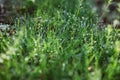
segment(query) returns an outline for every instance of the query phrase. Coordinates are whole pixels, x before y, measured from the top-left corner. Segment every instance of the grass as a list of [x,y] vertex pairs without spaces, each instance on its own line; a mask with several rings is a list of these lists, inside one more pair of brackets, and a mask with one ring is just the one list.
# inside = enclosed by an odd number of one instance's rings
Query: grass
[[[35,16],[42,16],[38,19],[39,18],[35,18],[27,17],[22,25],[20,20],[16,21],[15,28],[16,26],[16,32],[13,36],[3,35],[1,31],[0,34],[0,80],[55,80],[119,80],[120,76],[120,63],[119,59],[120,49],[120,38],[118,35],[119,31],[114,29],[110,25],[106,28],[102,30],[99,30],[97,24],[98,20],[95,13],[92,10],[90,5],[89,5],[87,0],[75,0],[77,5],[73,8],[70,6],[69,8],[69,3],[67,3],[67,0],[56,1],[50,0],[52,1],[46,0],[39,6],[39,8],[37,11],[37,15]],[[48,10],[44,10],[49,6],[46,4],[50,4],[51,8],[50,6]],[[55,4],[59,4],[60,8],[57,8]],[[71,5],[74,5],[76,4],[71,4],[73,0],[70,0]],[[35,0],[38,1],[42,1],[40,0]],[[40,2],[36,2],[36,4],[38,3]]]

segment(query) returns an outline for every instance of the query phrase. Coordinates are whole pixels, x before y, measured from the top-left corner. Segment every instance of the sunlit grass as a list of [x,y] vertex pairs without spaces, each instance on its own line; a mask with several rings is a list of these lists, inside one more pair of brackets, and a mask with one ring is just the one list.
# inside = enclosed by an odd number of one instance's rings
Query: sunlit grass
[[[109,25],[105,29],[101,30],[98,28],[96,15],[91,11],[90,5],[84,1],[80,0],[80,5],[77,6],[80,8],[76,8],[73,12],[70,10],[64,8],[64,10],[60,9],[54,9],[53,11],[54,13],[47,11],[45,11],[49,13],[37,13],[37,17],[39,14],[39,18],[34,19],[30,17],[25,19],[24,23],[20,24],[20,20],[16,21],[16,33],[11,36],[3,35],[0,31],[0,80],[55,80],[119,80],[120,70],[120,63],[119,59],[120,47],[120,38],[118,35],[119,31],[115,29],[110,25]],[[52,8],[56,8],[54,7],[56,6],[51,4]],[[41,7],[38,11],[42,11]],[[43,5],[44,7],[48,5]],[[59,4],[62,5],[62,2]]]

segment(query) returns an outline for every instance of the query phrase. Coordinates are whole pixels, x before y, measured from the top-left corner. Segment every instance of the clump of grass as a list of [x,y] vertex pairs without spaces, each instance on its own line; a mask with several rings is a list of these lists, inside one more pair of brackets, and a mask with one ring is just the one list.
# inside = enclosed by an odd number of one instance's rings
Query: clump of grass
[[[10,79],[19,80],[40,80],[38,79],[45,80],[98,80],[111,80],[116,79],[114,80],[119,80],[119,73],[120,75],[119,66],[119,58],[120,48],[119,43],[120,45],[120,39],[118,35],[119,31],[117,30],[112,29],[110,25],[108,27],[101,31],[96,27],[98,27],[97,23],[97,19],[93,12],[91,12],[89,5],[84,1],[79,3],[81,4],[79,8],[72,12],[71,11],[63,10],[54,10],[57,12],[52,15],[47,13],[45,14],[40,13],[41,18],[37,19],[30,18],[25,20],[24,24],[20,25],[18,20],[15,25],[17,29],[16,34],[12,36],[7,36],[0,34],[0,41],[1,39],[0,46],[0,79],[3,80],[12,80]],[[46,4],[49,1],[45,0]],[[54,6],[50,8],[55,8]]]

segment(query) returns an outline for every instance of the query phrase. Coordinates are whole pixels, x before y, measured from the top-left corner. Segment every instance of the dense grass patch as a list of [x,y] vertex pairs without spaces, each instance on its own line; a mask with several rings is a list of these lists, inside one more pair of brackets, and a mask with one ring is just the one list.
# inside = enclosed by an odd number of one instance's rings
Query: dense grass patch
[[[37,0],[35,1],[40,1],[41,4],[38,10],[37,16],[41,16],[38,18],[34,18],[34,19],[30,17],[26,19],[22,25],[21,25],[19,20],[17,21],[16,22],[15,26],[17,31],[15,35],[10,36],[0,33],[0,80],[13,80],[11,79],[18,80],[119,80],[120,70],[119,54],[120,52],[120,39],[118,35],[119,31],[114,29],[109,25],[108,27],[103,30],[99,30],[98,27],[97,22],[97,18],[95,14],[90,7],[91,7],[86,0],[80,0],[82,1],[76,0],[70,0],[70,2],[67,1],[69,0],[60,0],[62,1],[56,0],[57,1],[51,0],[46,0],[42,2],[42,0]],[[46,11],[47,12],[43,13],[45,9]],[[56,6],[58,6],[59,5],[58,9]],[[38,3],[40,2],[35,2]],[[49,4],[50,6],[47,5]]]

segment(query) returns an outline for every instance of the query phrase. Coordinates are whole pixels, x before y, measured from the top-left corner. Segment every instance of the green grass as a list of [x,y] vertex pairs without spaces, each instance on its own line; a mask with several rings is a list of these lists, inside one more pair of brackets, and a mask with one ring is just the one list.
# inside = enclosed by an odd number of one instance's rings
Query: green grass
[[[39,6],[39,8],[37,11],[37,16],[39,16],[42,18],[36,19],[30,18],[30,17],[25,20],[23,24],[20,24],[20,20],[16,21],[16,22],[15,26],[17,31],[15,35],[11,36],[3,35],[0,31],[0,80],[119,80],[120,78],[120,63],[119,59],[120,49],[120,38],[118,35],[119,31],[111,28],[111,26],[102,30],[99,30],[97,24],[98,20],[95,13],[92,11],[91,7],[86,0],[73,0],[77,3],[71,1],[74,1],[70,0],[70,3],[66,0],[57,1],[51,0],[52,1],[46,0]],[[60,8],[57,8],[55,4],[59,4]],[[69,4],[74,5],[73,9],[70,5],[68,8]],[[50,4],[51,7],[50,7],[46,4]],[[48,7],[47,11],[44,9]],[[42,2],[36,2],[40,4]],[[43,1],[41,0],[35,0],[38,1]],[[44,14],[44,10],[46,11]]]

